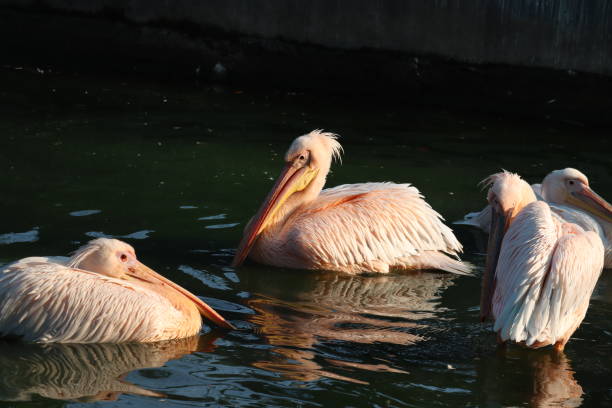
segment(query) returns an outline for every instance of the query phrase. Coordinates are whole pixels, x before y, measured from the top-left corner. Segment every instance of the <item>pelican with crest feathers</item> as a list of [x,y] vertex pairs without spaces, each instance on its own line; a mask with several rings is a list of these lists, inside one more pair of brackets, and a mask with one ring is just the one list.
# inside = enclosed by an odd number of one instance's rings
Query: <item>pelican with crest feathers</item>
[[98,238],[79,248],[71,258],[57,257],[35,257],[25,258],[0,269],[0,336],[21,338],[26,341],[39,342],[90,343],[151,342],[195,336],[200,330],[202,322],[200,314],[224,329],[234,327],[208,305],[190,292],[153,271],[137,260],[134,249],[126,243],[115,239]]
[[[604,262],[604,268],[612,268],[612,206],[590,187],[588,178],[585,174],[573,168],[566,168],[559,170],[555,170],[546,175],[541,184],[535,184],[531,186],[537,198],[546,201],[549,205],[553,216],[561,221],[577,224],[586,231],[593,231],[597,233],[602,241],[605,249]],[[473,226],[489,234],[491,222],[491,206],[487,205],[481,212],[467,214],[463,220],[453,223]]]
[[339,159],[342,149],[335,134],[315,130],[294,140],[285,156],[285,167],[259,210],[247,225],[233,261],[234,266],[241,265],[247,256],[260,263],[290,268],[330,270],[351,273],[371,272],[386,273],[395,270],[424,269],[437,269],[459,274],[469,274],[470,267],[456,258],[462,249],[451,229],[444,225],[441,216],[427,204],[417,189],[411,185],[385,182],[352,184],[323,189],[333,158]]
[[499,342],[513,341],[534,349],[552,344],[556,350],[562,351],[569,339],[585,317],[593,290],[603,268],[604,248],[601,240],[595,231],[586,231],[577,224],[565,222],[556,217],[548,204],[537,199],[531,187],[517,175],[505,171],[491,176],[484,182],[490,186],[487,197],[493,213],[481,297],[481,320],[493,319]]

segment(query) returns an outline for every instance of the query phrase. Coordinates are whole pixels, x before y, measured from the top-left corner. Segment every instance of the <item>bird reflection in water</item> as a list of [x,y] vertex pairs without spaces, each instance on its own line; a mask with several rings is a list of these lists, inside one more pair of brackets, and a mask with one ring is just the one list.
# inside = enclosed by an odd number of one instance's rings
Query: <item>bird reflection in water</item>
[[212,333],[207,335],[154,343],[90,344],[26,344],[19,342],[0,341],[0,401],[32,401],[41,397],[50,399],[89,402],[107,400],[115,400],[123,393],[152,397],[164,397],[164,394],[146,389],[123,380],[127,373],[136,370],[163,366],[166,362],[197,351],[208,352],[214,349],[213,343],[219,337]]
[[562,353],[546,353],[538,356],[533,362],[534,376],[534,384],[533,395],[530,402],[533,407],[577,407],[581,405],[583,392],[582,388],[574,377],[574,373],[571,367],[570,360]]
[[[298,299],[284,300],[261,293],[253,297],[248,303],[257,313],[250,320],[259,326],[259,331],[274,348],[278,358],[273,361],[260,361],[253,364],[258,367],[280,373],[289,378],[304,381],[312,381],[322,376],[360,383],[364,382],[324,370],[316,361],[318,357],[314,348],[321,342],[357,344],[388,343],[400,345],[411,345],[426,340],[427,327],[422,321],[437,317],[441,291],[451,285],[456,277],[448,274],[418,273],[378,276],[351,276],[328,273],[293,276],[292,288],[306,288],[295,293]],[[325,361],[346,371],[356,369],[379,372],[407,373],[389,365],[386,361],[380,359],[371,364],[356,362],[352,359],[338,359],[327,357]],[[277,279],[266,280],[265,293],[284,293]]]
[[482,358],[478,367],[478,376],[481,380],[476,382],[484,387],[479,394],[482,399],[480,405],[485,406],[513,406],[524,405],[527,400],[530,406],[537,407],[579,407],[582,403],[583,389],[574,377],[571,362],[563,352],[556,352],[552,349],[544,350],[528,350],[521,347],[510,347],[503,349],[498,349],[492,358]]

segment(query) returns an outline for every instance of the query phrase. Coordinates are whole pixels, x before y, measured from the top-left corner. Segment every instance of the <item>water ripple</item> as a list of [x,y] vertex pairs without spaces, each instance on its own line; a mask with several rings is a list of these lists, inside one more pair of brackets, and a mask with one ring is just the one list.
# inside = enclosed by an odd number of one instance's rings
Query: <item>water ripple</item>
[[97,214],[103,212],[100,210],[95,209],[91,210],[84,210],[74,211],[69,213],[70,216],[79,217],[87,216]]
[[251,315],[256,313],[255,311],[249,307],[225,300],[218,299],[216,298],[202,297],[203,300],[212,307],[217,310],[228,312],[232,312]]
[[204,227],[207,229],[225,229],[232,228],[240,224],[238,223],[229,223],[225,224],[218,224],[208,225]]
[[227,215],[225,213],[221,213],[216,215],[206,216],[198,218],[198,220],[217,220],[226,219]]
[[212,274],[204,270],[199,270],[191,267],[187,265],[181,265],[177,268],[181,271],[197,279],[203,283],[207,286],[214,289],[225,290],[229,290],[231,289],[227,282],[224,278]]
[[150,233],[155,232],[154,230],[142,230],[138,231],[125,235],[115,235],[107,234],[103,232],[94,231],[86,232],[85,235],[94,238],[107,238],[128,239],[132,239],[141,240],[148,239]]
[[13,232],[2,234],[0,234],[0,245],[7,245],[15,243],[36,242],[39,238],[39,228],[35,226],[32,230],[24,232],[13,233]]

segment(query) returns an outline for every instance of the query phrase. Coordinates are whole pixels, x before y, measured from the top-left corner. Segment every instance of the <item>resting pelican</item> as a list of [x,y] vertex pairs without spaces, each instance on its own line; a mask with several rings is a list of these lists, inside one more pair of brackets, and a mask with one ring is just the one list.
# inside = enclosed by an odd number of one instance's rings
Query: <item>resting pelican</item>
[[[588,178],[581,172],[572,168],[565,169],[552,171],[543,180],[541,185],[535,184],[531,186],[538,199],[546,201],[550,206],[554,216],[561,221],[575,223],[585,230],[597,232],[605,247],[604,268],[612,268],[612,206],[590,188]],[[454,223],[474,226],[488,233],[490,228],[491,218],[491,207],[487,206],[480,213],[470,213],[462,220]]]
[[0,336],[20,337],[26,341],[43,342],[88,343],[150,342],[187,337],[198,333],[202,323],[200,314],[224,328],[232,328],[231,324],[204,302],[183,288],[158,274],[138,261],[133,248],[124,242],[114,239],[99,238],[78,249],[71,258],[48,258],[38,257],[26,258],[9,265],[0,270]]
[[454,258],[463,249],[450,229],[441,222],[442,217],[426,203],[417,189],[409,184],[379,183],[365,183],[339,186],[322,190],[333,158],[339,158],[342,149],[336,135],[315,130],[294,140],[285,156],[286,166],[257,213],[247,226],[233,262],[234,267],[240,265],[249,254],[257,262],[282,267],[341,271],[349,273],[372,272],[386,273],[391,270],[412,269],[438,269],[461,274],[469,274],[470,267]]
[[517,175],[508,172],[491,175],[485,182],[490,186],[488,198],[493,214],[481,300],[481,321],[492,317],[495,321],[494,327],[500,342],[513,341],[534,349],[552,344],[557,351],[562,350],[570,337],[584,319],[593,290],[603,267],[604,248],[601,240],[594,231],[585,231],[578,225],[564,222],[554,216],[549,205],[543,201],[538,201],[531,187]]

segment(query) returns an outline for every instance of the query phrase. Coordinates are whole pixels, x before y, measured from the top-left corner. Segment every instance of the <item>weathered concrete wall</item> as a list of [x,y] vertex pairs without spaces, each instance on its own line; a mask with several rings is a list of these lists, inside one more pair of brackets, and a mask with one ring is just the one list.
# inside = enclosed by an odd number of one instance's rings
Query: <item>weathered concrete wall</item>
[[279,39],[343,49],[370,49],[442,56],[459,61],[481,63],[498,63],[572,70],[612,75],[612,0],[319,0],[209,0],[205,1],[189,0],[0,0],[0,6],[25,7],[44,6],[51,9],[105,16],[110,12],[138,25],[151,25],[175,27],[187,24],[205,31],[212,29],[270,39]]

